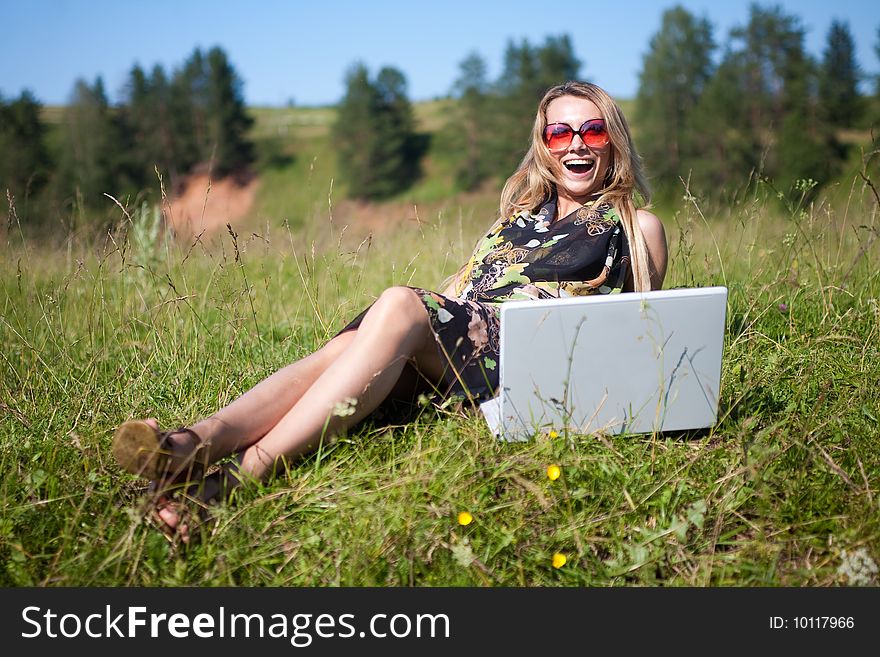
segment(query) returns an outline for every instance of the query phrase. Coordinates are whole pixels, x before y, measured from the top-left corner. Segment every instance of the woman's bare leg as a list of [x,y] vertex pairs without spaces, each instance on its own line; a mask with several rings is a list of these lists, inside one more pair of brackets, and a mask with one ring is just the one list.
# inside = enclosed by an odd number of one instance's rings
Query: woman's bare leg
[[[401,287],[386,290],[368,312],[351,342],[323,372],[285,415],[265,436],[245,450],[241,460],[241,470],[254,478],[264,478],[271,473],[280,457],[295,457],[316,448],[320,440],[334,436],[360,421],[376,408],[391,392],[408,362],[412,362],[421,375],[434,382],[441,380],[445,365],[438,352],[426,310],[414,291]],[[347,399],[355,399],[353,414],[334,415],[334,406]]]
[[[445,365],[438,352],[426,311],[415,292],[407,288],[392,288],[384,292],[364,318],[358,330],[337,337],[349,336],[332,350],[327,350],[316,365],[311,364],[298,373],[296,401],[268,431],[241,454],[237,469],[251,477],[262,479],[271,473],[281,458],[298,456],[315,448],[320,440],[328,439],[360,421],[376,408],[394,388],[407,364],[412,363],[419,375],[435,383],[441,380]],[[204,423],[223,413],[222,423],[204,426],[201,431],[216,431],[210,437],[231,436],[225,446],[236,444],[229,426],[246,426],[254,432],[258,423],[248,416],[259,403],[269,403],[276,411],[283,406],[266,398],[280,392],[294,374],[282,375],[280,370]],[[171,528],[178,528],[180,520],[174,508],[160,506],[159,515]],[[356,401],[351,415],[333,415],[336,404],[350,398]],[[300,387],[316,370],[321,372],[305,391]],[[218,491],[204,491],[207,498]],[[198,433],[201,423],[192,426]],[[266,385],[273,377],[277,377],[271,385]],[[214,445],[212,454],[219,453]]]
[[[214,462],[249,447],[276,425],[326,369],[353,341],[356,331],[352,330],[336,336],[316,352],[277,371],[212,415],[189,426],[204,442],[207,448],[207,461]],[[183,448],[192,447],[190,437],[185,434],[175,434],[170,439],[181,444]]]

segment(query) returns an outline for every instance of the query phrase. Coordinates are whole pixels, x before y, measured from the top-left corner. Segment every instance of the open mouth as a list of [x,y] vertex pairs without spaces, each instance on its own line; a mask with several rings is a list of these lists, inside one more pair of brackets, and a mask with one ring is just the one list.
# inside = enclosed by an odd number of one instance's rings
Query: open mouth
[[571,160],[564,163],[564,166],[570,171],[577,174],[583,174],[589,172],[595,167],[595,160],[589,160],[579,159],[577,160]]

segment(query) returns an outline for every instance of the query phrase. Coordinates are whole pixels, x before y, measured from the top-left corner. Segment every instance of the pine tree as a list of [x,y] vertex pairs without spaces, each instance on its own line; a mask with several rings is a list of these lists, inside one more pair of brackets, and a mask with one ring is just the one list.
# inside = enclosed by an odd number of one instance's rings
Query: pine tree
[[338,165],[343,178],[348,183],[348,195],[354,198],[370,198],[375,194],[376,180],[371,149],[375,148],[374,144],[377,128],[376,114],[379,103],[377,93],[369,79],[369,72],[363,64],[355,64],[346,75],[346,94],[339,105],[337,121],[331,134],[338,154]]
[[170,113],[173,118],[172,129],[176,163],[184,174],[190,171],[198,165],[209,166],[212,153],[208,145],[207,130],[207,101],[205,89],[206,76],[204,58],[200,49],[196,48],[183,65],[174,72],[169,87],[169,103]]
[[453,87],[453,94],[457,99],[457,105],[444,131],[444,142],[448,144],[451,150],[458,153],[458,163],[455,170],[455,182],[459,188],[469,191],[475,189],[487,176],[490,170],[483,156],[483,143],[486,124],[488,83],[486,63],[478,53],[471,53],[459,64],[460,74]]
[[745,86],[745,68],[743,64],[741,54],[728,49],[702,93],[694,112],[689,128],[694,145],[687,172],[682,172],[682,178],[691,180],[691,191],[714,196],[724,192],[726,187],[732,183],[736,186],[741,185],[753,171],[758,170],[763,152],[759,134],[754,132],[744,119],[746,104],[742,90]]
[[380,110],[378,114],[378,138],[376,160],[379,178],[383,184],[379,192],[379,196],[390,196],[410,186],[421,174],[420,161],[424,147],[416,132],[414,112],[406,94],[406,79],[400,71],[391,67],[384,67],[377,75],[375,85],[380,103]]
[[153,140],[156,151],[156,165],[161,175],[168,178],[173,187],[182,175],[182,161],[183,157],[181,144],[175,139],[175,125],[177,118],[173,113],[170,84],[164,70],[161,65],[155,64],[148,82],[151,96],[151,105],[155,114],[155,121],[156,131],[153,135]]
[[160,144],[155,137],[158,130],[158,120],[157,105],[149,79],[139,65],[135,65],[130,72],[126,90],[126,102],[122,109],[122,116],[131,146],[128,156],[132,176],[138,185],[143,188],[154,178],[153,168],[158,167],[161,155]]
[[108,202],[104,193],[120,199],[126,191],[132,191],[132,185],[125,169],[123,155],[126,151],[125,133],[111,110],[104,88],[102,79],[98,77],[92,86],[80,78],[75,84],[70,103],[64,113],[65,141],[64,150],[65,158],[62,162],[62,176],[67,193],[82,200],[85,206],[93,208],[106,207]]
[[243,83],[229,61],[224,51],[218,47],[214,47],[207,53],[207,70],[206,91],[208,108],[207,113],[207,137],[215,156],[215,169],[219,176],[242,172],[254,161],[253,146],[248,137],[248,133],[254,121],[246,111],[243,95]]
[[863,110],[861,97],[858,92],[859,69],[855,57],[854,41],[847,24],[834,20],[827,36],[827,42],[820,71],[819,84],[819,104],[821,117],[840,128],[850,128],[858,123]]
[[575,55],[568,35],[558,37],[548,37],[542,47],[534,47],[526,40],[522,40],[518,45],[510,40],[505,51],[503,70],[496,84],[496,93],[491,104],[495,127],[484,146],[485,154],[495,170],[504,178],[518,166],[528,147],[537,104],[549,87],[577,78],[581,63]]
[[17,99],[6,102],[0,95],[0,204],[3,209],[0,216],[8,215],[7,193],[12,197],[16,215],[23,226],[46,222],[46,209],[44,201],[53,172],[53,163],[47,145],[46,128],[40,117],[41,105],[29,91],[23,91]]
[[4,205],[7,190],[15,199],[19,213],[23,210],[23,205],[44,188],[50,176],[51,162],[46,143],[46,129],[40,118],[41,105],[29,91],[23,91],[18,99],[7,102],[0,96],[0,194]]
[[[254,162],[253,144],[248,134],[253,122],[245,107],[241,80],[224,51],[216,46],[205,54],[198,47],[174,74],[166,92],[163,73],[161,83],[163,89],[161,107],[172,119],[170,128],[162,133],[164,142],[173,148],[173,159],[169,166],[183,173],[197,168],[210,171],[219,176],[242,173]],[[158,89],[160,82],[154,72],[154,79]]]
[[548,36],[545,40],[543,46],[537,49],[538,73],[535,94],[539,99],[548,88],[568,81],[577,79],[581,65],[581,63],[576,56],[569,36],[565,34],[558,36]]
[[714,45],[711,26],[706,19],[698,19],[680,6],[664,12],[660,29],[650,41],[648,53],[644,57],[636,103],[636,115],[639,128],[639,145],[650,175],[669,189],[678,184],[679,178],[688,178],[697,157],[693,121],[701,97],[713,73],[712,56]]
[[835,156],[827,135],[817,116],[817,66],[804,50],[804,29],[796,17],[783,14],[780,8],[766,9],[753,4],[747,25],[733,29],[723,60],[716,74],[706,87],[694,120],[705,167],[695,174],[716,188],[725,185],[741,186],[754,171],[773,180],[779,189],[785,191],[798,179],[811,178],[820,181],[828,178],[828,164]]
[[420,160],[424,148],[417,135],[411,105],[406,95],[406,82],[402,73],[395,69],[386,67],[380,71],[375,81],[370,80],[368,69],[362,64],[355,64],[346,75],[346,94],[339,106],[338,116],[334,131],[339,159],[339,167],[348,185],[348,196],[364,199],[386,198],[407,188],[420,174]]

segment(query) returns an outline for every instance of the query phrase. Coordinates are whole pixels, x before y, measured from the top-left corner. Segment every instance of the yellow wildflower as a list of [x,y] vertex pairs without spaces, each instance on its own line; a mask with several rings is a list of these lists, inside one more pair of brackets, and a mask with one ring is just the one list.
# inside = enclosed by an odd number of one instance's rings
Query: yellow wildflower
[[552,558],[552,564],[554,568],[561,568],[568,561],[565,555],[561,553],[555,553]]
[[552,481],[557,480],[561,475],[561,469],[558,465],[554,464],[549,466],[548,467],[546,473],[548,478]]
[[469,525],[473,520],[472,514],[466,511],[458,513],[458,523],[463,526]]

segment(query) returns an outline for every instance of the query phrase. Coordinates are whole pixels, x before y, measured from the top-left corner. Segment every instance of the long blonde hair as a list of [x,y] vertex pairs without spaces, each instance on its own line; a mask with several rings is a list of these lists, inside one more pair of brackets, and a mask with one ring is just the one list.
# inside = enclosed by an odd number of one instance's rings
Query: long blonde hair
[[[607,203],[617,209],[629,244],[634,288],[637,292],[651,290],[647,248],[636,217],[637,202],[641,208],[649,203],[650,195],[641,160],[635,148],[626,118],[617,103],[602,88],[590,83],[570,81],[548,89],[539,104],[532,131],[529,148],[518,168],[506,181],[501,194],[499,223],[520,212],[534,210],[553,192],[556,180],[561,177],[560,164],[550,153],[543,141],[543,131],[547,124],[547,108],[552,101],[561,97],[570,96],[587,99],[596,105],[605,121],[612,151],[612,157],[596,204]],[[459,280],[467,265],[451,278]]]

